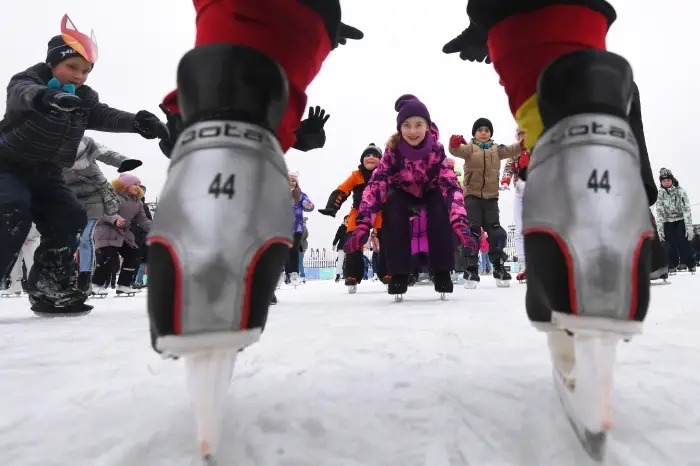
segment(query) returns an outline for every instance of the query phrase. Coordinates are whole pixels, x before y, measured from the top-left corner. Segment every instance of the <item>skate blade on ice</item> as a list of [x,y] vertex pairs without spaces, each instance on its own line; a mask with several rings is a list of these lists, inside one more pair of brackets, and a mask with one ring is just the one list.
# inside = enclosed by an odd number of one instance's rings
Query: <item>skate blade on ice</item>
[[606,453],[607,433],[612,427],[612,398],[613,376],[617,346],[624,337],[622,334],[588,329],[579,329],[574,332],[575,371],[576,375],[573,387],[569,387],[557,370],[553,369],[554,384],[568,419],[583,448],[593,460],[602,461]]
[[355,294],[357,291],[357,285],[351,285],[347,287],[348,289],[348,293],[351,294]]
[[235,332],[216,332],[187,335],[157,337],[156,347],[165,354],[180,356],[184,357],[188,390],[192,399],[197,429],[197,442],[199,455],[207,465],[216,465],[215,455],[221,432],[222,415],[224,400],[230,384],[238,352],[242,349],[258,341],[261,335],[261,328]]
[[508,280],[496,279],[496,283],[497,287],[502,288],[510,287],[511,280]]
[[464,288],[467,289],[476,289],[479,283],[478,281],[465,280],[464,284]]
[[398,302],[402,302],[403,300],[404,299],[402,294],[397,294],[395,295],[394,296],[394,301],[398,303]]

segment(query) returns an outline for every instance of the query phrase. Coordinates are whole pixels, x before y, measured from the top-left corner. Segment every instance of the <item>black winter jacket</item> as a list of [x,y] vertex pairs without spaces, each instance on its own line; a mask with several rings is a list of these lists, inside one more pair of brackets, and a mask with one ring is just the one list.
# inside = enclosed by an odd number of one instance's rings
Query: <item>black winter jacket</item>
[[79,144],[86,129],[108,132],[123,133],[133,133],[134,114],[115,109],[99,101],[98,93],[85,84],[76,90],[76,95],[82,99],[81,109],[74,112],[46,111],[35,105],[39,95],[52,77],[51,69],[44,63],[40,63],[12,77],[7,89],[7,102],[5,116],[0,122],[0,169],[22,169],[49,176],[56,175],[60,176],[62,168],[69,168],[74,164]]

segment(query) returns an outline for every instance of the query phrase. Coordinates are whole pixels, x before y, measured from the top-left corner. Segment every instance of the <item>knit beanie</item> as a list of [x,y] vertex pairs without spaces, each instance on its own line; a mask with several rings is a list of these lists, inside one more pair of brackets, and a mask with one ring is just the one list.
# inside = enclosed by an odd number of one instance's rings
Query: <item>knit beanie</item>
[[77,56],[81,56],[78,52],[67,44],[61,35],[57,35],[49,40],[47,54],[45,62],[52,68],[67,59],[72,58]]
[[659,174],[659,180],[662,181],[666,179],[673,180],[675,179],[673,174],[672,171],[666,168],[661,168]]
[[294,181],[298,183],[299,179],[299,173],[297,172],[293,172],[289,171],[288,174],[290,181]]
[[140,178],[132,174],[123,174],[118,177],[119,182],[123,185],[125,190],[129,188],[129,187],[133,185],[137,185],[140,186],[141,182]]
[[490,120],[482,117],[483,118],[478,118],[474,123],[472,129],[472,136],[476,136],[475,135],[478,129],[482,127],[486,127],[490,130],[491,136],[492,138],[494,133],[493,126]]
[[371,154],[375,155],[379,158],[381,158],[383,154],[382,150],[376,145],[374,143],[370,143],[364,150],[361,155],[360,159],[360,163],[362,164],[365,157]]
[[397,118],[397,130],[400,131],[400,128],[403,122],[409,118],[414,117],[421,117],[425,119],[430,126],[431,122],[431,118],[427,108],[420,100],[413,95],[405,94],[398,98],[395,104],[395,109],[398,113]]

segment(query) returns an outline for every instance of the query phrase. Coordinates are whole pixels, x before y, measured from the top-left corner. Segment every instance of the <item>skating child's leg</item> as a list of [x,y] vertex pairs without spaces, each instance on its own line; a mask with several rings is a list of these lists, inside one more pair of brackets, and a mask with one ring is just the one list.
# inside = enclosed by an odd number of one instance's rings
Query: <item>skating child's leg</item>
[[439,190],[435,189],[427,192],[424,197],[427,217],[427,234],[429,257],[428,257],[430,269],[435,273],[448,273],[455,268],[454,260],[453,233],[449,219],[449,215],[444,198]]
[[93,284],[100,287],[106,287],[114,269],[119,267],[119,257],[118,248],[112,246],[108,246],[99,249],[96,253],[96,267],[92,279]]
[[121,248],[119,248],[118,252],[122,259],[121,269],[117,281],[117,286],[130,287],[133,278],[139,265],[140,257],[140,250],[137,248],[131,248],[128,244],[124,243]]
[[534,322],[550,322],[552,309],[556,309],[558,321],[567,320],[567,325],[584,325],[583,321],[572,322],[567,316],[604,317],[608,325],[639,330],[639,326],[628,322],[644,320],[649,300],[649,238],[652,234],[645,194],[641,180],[637,146],[626,118],[634,89],[631,70],[625,59],[605,51],[607,29],[616,16],[613,8],[605,1],[591,0],[572,5],[556,1],[491,2],[483,0],[471,0],[469,7],[470,17],[487,28],[490,57],[508,95],[511,109],[526,134],[526,143],[529,148],[542,136],[530,164],[523,208],[525,243],[528,259],[528,314]]
[[386,251],[386,264],[389,275],[409,275],[411,271],[411,226],[409,218],[409,205],[406,194],[398,190],[392,190],[387,197],[383,209],[383,233],[384,251]]
[[93,269],[95,261],[94,240],[94,231],[97,221],[96,219],[88,219],[80,239],[79,252],[80,252],[79,267],[79,272],[87,272],[91,273]]
[[74,194],[60,178],[34,179],[31,186],[32,192],[31,215],[42,238],[34,257],[35,261],[28,277],[28,288],[30,295],[42,298],[52,296],[49,301],[58,303],[58,301],[76,303],[86,300],[87,296],[75,287],[75,253],[78,248],[80,235],[87,222],[86,213]]
[[[471,232],[476,244],[480,244],[481,232],[483,223],[482,210],[482,199],[472,196],[465,196],[465,206],[467,213],[468,220]],[[465,262],[465,265],[468,272],[477,273],[479,266],[479,251],[468,252]]]
[[31,199],[31,193],[23,178],[7,172],[0,172],[0,284],[4,284],[14,266],[18,261],[21,275],[21,261],[18,257],[24,242],[31,228],[32,218],[30,213]]

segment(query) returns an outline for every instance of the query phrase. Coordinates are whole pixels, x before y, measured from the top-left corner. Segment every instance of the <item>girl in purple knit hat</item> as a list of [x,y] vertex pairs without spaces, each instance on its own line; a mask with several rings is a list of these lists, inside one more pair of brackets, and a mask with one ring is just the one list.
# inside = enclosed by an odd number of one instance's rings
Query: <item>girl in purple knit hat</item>
[[140,264],[140,252],[130,227],[133,221],[146,232],[150,231],[151,221],[146,216],[141,199],[145,196],[141,184],[141,180],[133,174],[122,174],[119,178],[113,181],[112,185],[120,198],[119,213],[114,215],[106,215],[100,220],[95,229],[95,247],[97,255],[97,265],[92,279],[94,295],[106,295],[106,284],[112,270],[119,269],[120,255],[122,259],[121,269],[117,282],[117,295],[133,296],[138,290],[132,289],[130,285],[133,277]]
[[[453,243],[453,231],[470,251],[478,249],[470,233],[461,188],[454,173],[445,162],[446,157],[443,146],[438,142],[437,128],[433,123],[426,106],[413,95],[403,95],[396,101],[395,108],[397,112],[397,131],[389,140],[383,157],[364,191],[356,223],[356,228],[346,242],[345,248],[348,253],[359,251],[368,240],[374,217],[379,210],[383,210],[383,225],[386,242],[385,247],[388,273],[392,276],[387,291],[395,296],[398,301],[407,290],[411,268],[411,229],[410,218],[415,209],[425,208],[427,215],[428,245],[430,252],[430,267],[434,272],[434,289],[443,296],[454,291],[450,273],[454,266]],[[360,264],[351,264],[353,268]]]

